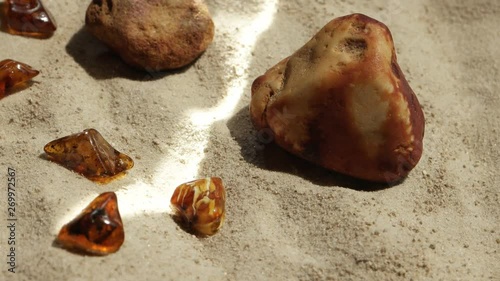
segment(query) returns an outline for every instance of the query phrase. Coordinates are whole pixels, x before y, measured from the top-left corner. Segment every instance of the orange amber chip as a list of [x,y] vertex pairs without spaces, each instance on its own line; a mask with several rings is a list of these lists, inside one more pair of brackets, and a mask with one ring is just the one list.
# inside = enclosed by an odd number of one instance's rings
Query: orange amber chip
[[58,235],[57,240],[61,246],[70,250],[97,255],[104,255],[118,251],[124,241],[124,228],[118,208],[117,198],[115,192],[107,192],[101,194],[92,201],[77,217],[67,224],[63,226]]
[[197,234],[205,236],[214,234],[219,230],[223,223],[225,218],[225,191],[222,180],[217,177],[211,177],[197,180],[182,184],[176,188],[171,199],[171,204],[177,218],[186,227]]
[[51,36],[56,29],[56,25],[52,16],[48,10],[46,10],[40,0],[8,0],[6,7],[6,15],[7,31],[8,33],[40,38],[47,38]]
[[35,70],[30,66],[26,64],[9,59],[0,61],[0,99],[6,96],[6,90],[15,86],[23,83],[31,79],[39,74],[39,71]]
[[45,145],[44,150],[50,160],[59,164],[84,176],[91,180],[101,183],[106,183],[124,174],[125,171],[132,168],[134,164],[133,160],[128,156],[114,149],[102,136],[96,129],[87,129],[82,132],[61,138],[53,141]]

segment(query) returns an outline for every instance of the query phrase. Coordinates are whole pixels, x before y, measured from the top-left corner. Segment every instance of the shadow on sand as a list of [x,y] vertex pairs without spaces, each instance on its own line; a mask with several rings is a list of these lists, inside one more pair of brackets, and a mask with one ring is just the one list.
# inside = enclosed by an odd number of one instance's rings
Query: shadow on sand
[[228,121],[227,125],[233,138],[237,141],[241,148],[240,152],[245,161],[263,169],[295,175],[321,186],[339,186],[361,191],[377,191],[391,187],[400,183],[388,184],[376,183],[360,180],[334,172],[313,164],[286,151],[274,143],[271,136],[264,136],[255,130],[252,125],[247,107],[245,107]]
[[82,27],[70,40],[66,46],[66,51],[78,64],[82,66],[88,74],[97,80],[103,80],[120,77],[136,81],[145,81],[158,80],[170,75],[183,73],[192,66],[195,61],[188,65],[179,69],[167,71],[150,71],[140,70],[132,67],[123,62],[119,56],[112,51],[103,43],[96,38]]

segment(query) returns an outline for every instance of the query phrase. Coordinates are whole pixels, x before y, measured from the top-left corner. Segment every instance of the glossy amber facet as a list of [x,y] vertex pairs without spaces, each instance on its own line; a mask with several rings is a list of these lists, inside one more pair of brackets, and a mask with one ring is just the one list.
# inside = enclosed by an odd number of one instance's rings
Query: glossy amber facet
[[56,29],[56,25],[52,15],[50,13],[43,5],[40,0],[7,0],[6,10],[5,12],[7,27],[7,31],[12,34],[17,34],[25,36],[41,38],[47,38],[51,36]]
[[176,216],[182,224],[192,231],[199,235],[206,236],[215,234],[222,225],[225,218],[225,191],[222,180],[216,177],[202,179],[196,180],[182,184],[176,188],[171,199],[171,204]]
[[82,132],[61,138],[48,143],[44,148],[49,160],[57,163],[86,177],[91,180],[101,183],[106,183],[115,178],[124,174],[125,171],[132,168],[134,164],[133,160],[128,156],[114,149],[102,136],[96,129],[87,129]]
[[77,217],[67,224],[63,226],[58,235],[57,240],[60,245],[65,248],[74,251],[96,255],[104,255],[118,251],[124,241],[124,228],[118,208],[117,198],[115,192],[107,192],[101,194],[92,201]]
[[39,72],[28,65],[20,62],[9,59],[0,61],[0,99],[6,95],[6,90],[15,86],[23,83],[31,79],[39,74]]

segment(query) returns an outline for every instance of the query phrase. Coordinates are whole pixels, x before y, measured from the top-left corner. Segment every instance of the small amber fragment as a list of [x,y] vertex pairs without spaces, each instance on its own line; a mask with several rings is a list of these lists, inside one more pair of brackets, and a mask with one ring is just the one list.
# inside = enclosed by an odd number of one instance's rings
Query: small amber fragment
[[67,224],[63,226],[58,235],[57,240],[61,246],[70,250],[82,252],[97,255],[104,255],[118,251],[124,241],[124,228],[118,208],[117,198],[115,192],[107,192],[101,194],[92,201],[77,217]]
[[55,22],[49,11],[45,8],[40,0],[7,0],[6,14],[7,32],[25,36],[41,38],[47,38],[51,36],[57,28]]
[[125,171],[132,168],[134,164],[132,159],[128,156],[114,149],[101,135],[96,129],[87,129],[82,132],[61,138],[48,143],[44,148],[49,160],[53,161],[88,178],[89,179],[101,183],[106,183],[120,175],[124,174]]
[[14,86],[25,82],[31,79],[39,74],[39,71],[35,70],[30,66],[26,64],[9,59],[0,61],[0,99],[5,97],[7,89],[14,87]]
[[225,191],[222,180],[216,176],[210,178],[200,179],[182,184],[176,188],[171,199],[171,204],[176,216],[188,229],[193,231],[197,234],[205,236],[215,234],[222,225],[225,218]]

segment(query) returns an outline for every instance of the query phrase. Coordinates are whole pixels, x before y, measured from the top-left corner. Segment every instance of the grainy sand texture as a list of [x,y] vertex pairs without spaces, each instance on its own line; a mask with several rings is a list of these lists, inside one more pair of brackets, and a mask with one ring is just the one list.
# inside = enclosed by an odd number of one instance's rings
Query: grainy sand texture
[[[392,0],[357,1],[347,0],[255,0],[242,1],[207,0],[216,28],[214,42],[194,64],[182,70],[162,73],[139,72],[130,68],[84,29],[84,16],[89,1],[45,0],[44,4],[56,18],[59,28],[51,39],[41,40],[0,33],[0,60],[8,58],[24,62],[41,71],[29,87],[0,99],[0,280],[500,280],[500,158],[499,154],[500,118],[500,2],[495,0],[404,1]],[[384,22],[392,31],[400,65],[423,107],[426,120],[423,157],[402,184],[388,187],[357,181],[313,166],[288,154],[270,142],[266,134],[254,130],[248,112],[251,82],[266,70],[299,48],[331,19],[356,12],[362,13]],[[133,157],[136,166],[125,177],[101,186],[44,158],[43,147],[48,141],[94,127],[117,149]],[[83,256],[66,251],[53,244],[59,229],[74,217],[97,195],[107,191],[116,191],[125,229],[125,242],[118,252],[104,257]],[[226,222],[218,234],[203,240],[185,232],[171,219],[169,201],[174,188],[183,182],[207,176],[219,176],[224,180],[227,192]],[[9,232],[7,217],[7,169],[16,169],[16,220],[15,237],[16,273],[9,272]]]

